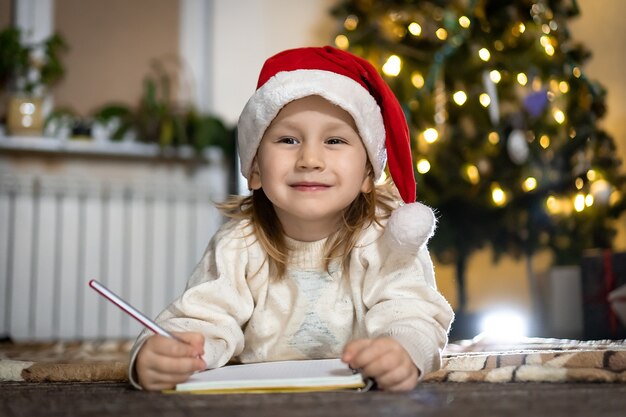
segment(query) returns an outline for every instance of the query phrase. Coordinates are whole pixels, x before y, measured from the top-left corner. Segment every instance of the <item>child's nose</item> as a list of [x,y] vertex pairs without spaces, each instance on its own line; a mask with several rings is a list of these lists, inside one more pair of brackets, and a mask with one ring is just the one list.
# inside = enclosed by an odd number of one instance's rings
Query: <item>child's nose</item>
[[297,162],[299,169],[323,169],[325,166],[322,149],[314,144],[305,143],[300,150],[299,157]]

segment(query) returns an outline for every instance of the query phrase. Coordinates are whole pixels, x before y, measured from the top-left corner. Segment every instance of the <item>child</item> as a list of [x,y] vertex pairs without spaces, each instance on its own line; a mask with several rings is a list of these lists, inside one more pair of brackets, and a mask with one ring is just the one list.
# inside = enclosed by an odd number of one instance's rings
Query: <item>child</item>
[[[232,219],[217,232],[191,277],[184,293],[157,317],[157,322],[187,342],[183,343],[143,331],[131,352],[130,374],[133,385],[151,390],[166,389],[186,380],[195,371],[220,367],[231,361],[248,362],[337,357],[376,380],[380,389],[397,391],[413,389],[422,375],[440,367],[440,356],[454,312],[436,289],[432,264],[425,244],[435,228],[432,210],[415,202],[415,185],[406,120],[395,96],[368,62],[349,53],[331,47],[290,49],[268,59],[261,71],[257,89],[245,107],[238,122],[238,140],[241,168],[253,195],[233,198],[220,207]],[[392,182],[379,182],[388,156]],[[400,206],[398,192],[406,204]]]

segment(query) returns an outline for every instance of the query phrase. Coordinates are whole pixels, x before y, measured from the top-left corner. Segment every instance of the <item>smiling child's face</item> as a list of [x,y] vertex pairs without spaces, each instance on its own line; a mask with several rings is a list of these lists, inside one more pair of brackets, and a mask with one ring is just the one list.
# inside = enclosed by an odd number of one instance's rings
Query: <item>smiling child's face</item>
[[372,183],[367,161],[367,154],[353,119],[346,111],[318,96],[310,96],[291,102],[283,107],[263,135],[251,172],[249,183],[251,189],[262,189],[272,203],[288,237],[303,241],[313,241],[321,239],[336,231],[344,211],[360,193],[371,191]]

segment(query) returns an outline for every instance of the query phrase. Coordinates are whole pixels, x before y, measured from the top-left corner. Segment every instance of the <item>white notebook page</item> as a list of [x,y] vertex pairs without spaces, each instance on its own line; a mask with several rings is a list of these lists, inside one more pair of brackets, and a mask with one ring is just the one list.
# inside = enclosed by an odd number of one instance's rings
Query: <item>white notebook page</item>
[[361,374],[355,374],[348,366],[339,359],[322,359],[318,360],[305,360],[270,362],[229,366],[197,373],[191,376],[187,382],[177,385],[176,390],[206,389],[224,387],[231,387],[282,386],[286,385],[295,386],[338,385],[358,382],[362,380]]

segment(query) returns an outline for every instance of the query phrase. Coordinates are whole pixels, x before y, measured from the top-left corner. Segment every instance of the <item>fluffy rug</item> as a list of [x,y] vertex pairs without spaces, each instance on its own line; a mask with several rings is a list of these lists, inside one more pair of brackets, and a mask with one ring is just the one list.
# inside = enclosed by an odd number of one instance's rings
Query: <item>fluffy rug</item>
[[129,352],[132,342],[126,341],[118,341],[96,342],[25,343],[0,342],[0,381],[57,382],[68,381],[128,381],[127,369]]
[[[626,382],[626,341],[579,341],[552,339],[528,338],[507,344],[491,340],[477,339],[450,344],[445,350],[442,370],[425,375],[424,382],[492,382],[496,383],[533,381],[538,382]],[[85,381],[127,381],[127,366],[128,354],[132,341],[108,341],[102,342],[16,343],[0,342],[0,381],[56,382]]]

